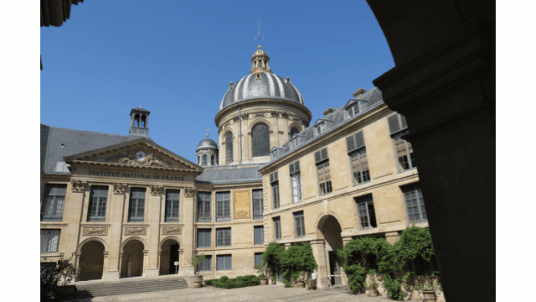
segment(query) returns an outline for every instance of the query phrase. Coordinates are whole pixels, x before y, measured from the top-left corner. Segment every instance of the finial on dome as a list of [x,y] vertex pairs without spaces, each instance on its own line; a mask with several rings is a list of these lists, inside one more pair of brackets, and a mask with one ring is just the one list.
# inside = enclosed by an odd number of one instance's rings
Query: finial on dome
[[262,49],[262,47],[260,43],[258,46],[258,49]]
[[231,80],[230,82],[229,86],[230,85],[229,89],[233,89],[234,84]]
[[206,137],[209,138],[209,134],[208,131],[211,130],[207,128],[206,130],[207,132]]

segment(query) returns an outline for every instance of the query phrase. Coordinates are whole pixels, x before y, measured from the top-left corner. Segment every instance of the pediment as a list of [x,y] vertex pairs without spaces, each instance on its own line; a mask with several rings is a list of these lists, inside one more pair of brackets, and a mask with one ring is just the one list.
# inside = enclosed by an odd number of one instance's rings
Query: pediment
[[94,150],[78,154],[71,155],[64,158],[66,162],[98,165],[117,166],[156,169],[197,172],[201,173],[203,169],[199,166],[158,145],[155,143],[144,138],[140,138],[135,140]]

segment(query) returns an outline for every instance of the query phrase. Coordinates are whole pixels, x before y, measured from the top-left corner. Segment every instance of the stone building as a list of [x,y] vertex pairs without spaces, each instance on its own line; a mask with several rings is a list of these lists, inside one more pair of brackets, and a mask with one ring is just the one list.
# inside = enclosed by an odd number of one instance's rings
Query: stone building
[[405,118],[388,109],[378,88],[357,90],[351,99],[323,112],[324,116],[311,125],[311,115],[298,89],[287,79],[276,76],[270,68],[268,55],[259,47],[251,59],[253,66],[248,75],[230,86],[224,96],[215,119],[220,145],[208,138],[202,140],[196,150],[197,163],[193,163],[155,143],[149,136],[149,111],[142,108],[132,109],[129,136],[117,135],[41,126],[41,263],[71,257],[77,269],[77,280],[103,279],[108,280],[137,276],[152,277],[167,274],[193,275],[192,255],[204,254],[208,258],[196,268],[206,279],[255,273],[254,267],[268,243],[275,241],[286,246],[301,242],[310,242],[318,265],[317,273],[319,288],[346,281],[334,252],[354,237],[371,234],[385,236],[390,243],[396,241],[400,232],[413,222],[420,227],[428,224],[411,144],[400,137],[408,133]]

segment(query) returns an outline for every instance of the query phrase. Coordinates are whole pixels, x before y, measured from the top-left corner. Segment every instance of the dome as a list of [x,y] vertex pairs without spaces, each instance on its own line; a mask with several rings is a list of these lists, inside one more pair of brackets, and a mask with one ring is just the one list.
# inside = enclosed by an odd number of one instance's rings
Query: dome
[[206,138],[200,142],[196,150],[196,152],[200,150],[204,150],[209,149],[218,150],[218,147],[215,141],[211,140],[213,139]]
[[290,83],[289,77],[286,80],[274,74],[268,65],[269,58],[265,51],[264,52],[259,44],[259,49],[254,53],[251,59],[253,66],[249,74],[239,80],[236,84],[231,82],[230,86],[223,98],[220,106],[220,110],[234,104],[244,101],[254,99],[265,98],[278,99],[291,102],[295,102],[300,104],[305,105],[302,97],[300,93],[294,85]]

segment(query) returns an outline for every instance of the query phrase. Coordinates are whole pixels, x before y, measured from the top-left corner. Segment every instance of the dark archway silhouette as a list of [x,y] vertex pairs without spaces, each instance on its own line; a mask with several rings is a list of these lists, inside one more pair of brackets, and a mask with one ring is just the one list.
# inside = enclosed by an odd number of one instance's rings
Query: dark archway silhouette
[[121,270],[121,277],[124,278],[129,277],[142,276],[143,272],[144,250],[144,244],[137,240],[131,240],[125,244],[123,248],[123,252]]
[[102,278],[103,274],[104,255],[105,249],[104,245],[100,242],[95,240],[86,243],[82,246],[81,251],[79,266],[80,271],[79,279],[80,281],[100,279]]
[[174,239],[166,239],[161,245],[160,250],[161,248],[160,255],[160,268],[159,266],[160,275],[175,274],[176,272],[176,268],[174,264],[175,261],[179,261],[179,252],[180,244]]

